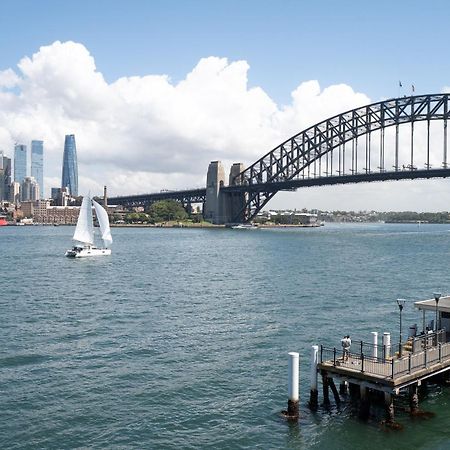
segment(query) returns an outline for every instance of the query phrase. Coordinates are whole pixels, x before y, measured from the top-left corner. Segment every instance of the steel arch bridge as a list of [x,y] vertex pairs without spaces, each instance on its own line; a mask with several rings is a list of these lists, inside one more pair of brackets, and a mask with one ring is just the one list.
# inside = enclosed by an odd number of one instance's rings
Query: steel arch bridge
[[[250,221],[279,190],[294,190],[299,187],[404,179],[444,177],[450,176],[448,165],[448,141],[447,122],[450,117],[449,99],[450,93],[397,98],[375,103],[344,112],[314,125],[284,141],[236,176],[232,186],[221,188],[225,192],[246,192],[242,208],[234,217],[233,222]],[[416,148],[415,131],[420,121],[424,124],[421,130],[420,152]],[[442,123],[441,136],[436,138],[435,120]],[[439,167],[432,167],[431,160],[439,160]],[[389,129],[393,129],[392,136],[388,136]],[[418,161],[419,153],[425,160]],[[391,146],[386,142],[391,137]],[[404,125],[409,128],[405,134]]]
[[[278,191],[291,190],[303,187],[405,179],[450,177],[448,154],[448,134],[447,123],[450,118],[449,93],[395,98],[356,108],[337,115],[318,123],[291,137],[270,151],[233,178],[229,186],[220,186],[220,194],[230,206],[222,222],[247,222],[252,220],[257,214]],[[147,205],[162,199],[173,199],[186,204],[207,201],[207,188],[110,198],[110,202],[128,205]]]

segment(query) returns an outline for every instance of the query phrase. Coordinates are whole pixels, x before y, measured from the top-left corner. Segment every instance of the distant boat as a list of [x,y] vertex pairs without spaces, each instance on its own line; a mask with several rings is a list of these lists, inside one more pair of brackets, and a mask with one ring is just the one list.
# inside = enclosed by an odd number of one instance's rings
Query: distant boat
[[[111,255],[111,249],[107,247],[112,244],[112,239],[108,216],[104,208],[89,196],[85,196],[83,199],[75,231],[72,239],[79,242],[83,245],[76,245],[71,249],[66,251],[65,256],[77,258],[85,257]],[[94,206],[100,228],[101,237],[104,243],[104,248],[98,248],[94,246],[94,230],[92,209],[92,205]]]
[[237,224],[239,225],[234,225],[230,227],[233,229],[258,229],[258,227],[256,225],[252,224]]

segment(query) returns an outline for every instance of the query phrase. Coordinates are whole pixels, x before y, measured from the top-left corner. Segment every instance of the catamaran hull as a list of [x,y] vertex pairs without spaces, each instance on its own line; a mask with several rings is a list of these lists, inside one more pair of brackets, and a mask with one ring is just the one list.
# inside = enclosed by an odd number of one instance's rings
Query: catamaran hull
[[111,249],[87,248],[81,248],[83,249],[79,249],[73,250],[75,249],[68,250],[66,251],[65,256],[75,258],[80,258],[100,256],[104,256],[111,255]]

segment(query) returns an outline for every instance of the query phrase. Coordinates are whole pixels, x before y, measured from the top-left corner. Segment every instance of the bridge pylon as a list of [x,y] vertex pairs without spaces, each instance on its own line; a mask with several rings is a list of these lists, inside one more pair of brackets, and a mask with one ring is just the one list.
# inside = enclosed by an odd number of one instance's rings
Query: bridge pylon
[[[226,192],[221,190],[225,185],[225,172],[221,161],[212,161],[209,165],[207,174],[206,193],[206,197],[203,214],[205,220],[210,221],[215,224],[224,224],[231,223],[236,217],[242,209],[245,204],[245,192]],[[229,186],[237,185],[240,181],[236,176],[245,169],[243,164],[239,163],[234,163],[231,168],[229,176]]]

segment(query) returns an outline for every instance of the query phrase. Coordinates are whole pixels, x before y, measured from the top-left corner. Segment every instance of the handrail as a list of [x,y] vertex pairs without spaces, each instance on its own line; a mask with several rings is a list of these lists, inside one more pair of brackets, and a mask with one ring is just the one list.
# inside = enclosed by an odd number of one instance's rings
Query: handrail
[[[349,351],[348,356],[336,348],[327,347],[322,345],[320,347],[320,363],[329,362],[335,367],[345,368],[353,370],[357,370],[368,375],[375,375],[393,379],[397,376],[405,374],[409,374],[427,367],[433,364],[450,361],[450,342],[443,342],[445,339],[445,330],[440,330],[420,337],[424,341],[419,351],[409,352],[400,357],[398,353],[391,356],[385,357],[386,353],[380,352],[380,356],[373,356],[373,352],[366,352],[362,351],[353,353]],[[363,351],[367,344],[360,341],[359,346]],[[390,348],[395,348],[392,344]],[[381,348],[384,346],[377,346]]]

